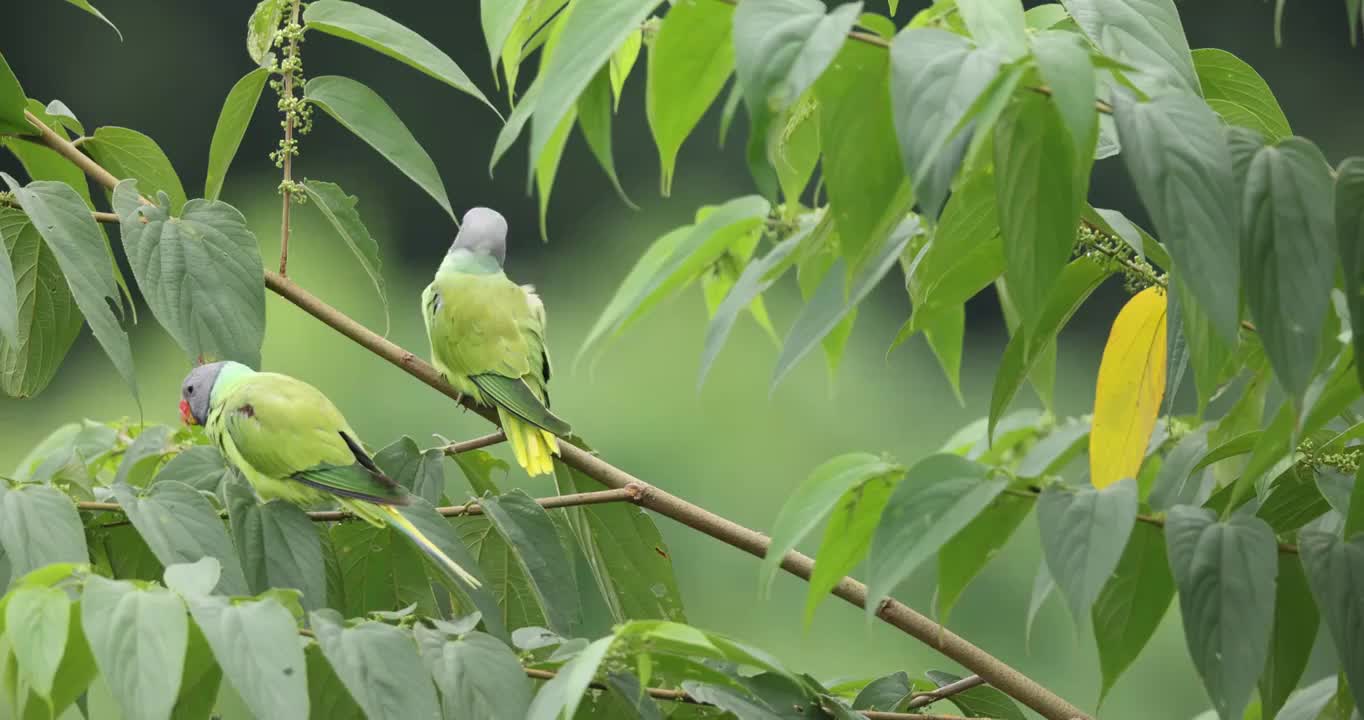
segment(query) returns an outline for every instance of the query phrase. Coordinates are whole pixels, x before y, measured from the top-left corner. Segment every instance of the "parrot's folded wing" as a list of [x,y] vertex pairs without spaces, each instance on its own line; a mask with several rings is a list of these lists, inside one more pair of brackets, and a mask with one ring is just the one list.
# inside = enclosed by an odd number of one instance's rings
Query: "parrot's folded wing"
[[321,465],[294,473],[293,479],[331,494],[386,505],[406,505],[409,501],[407,494],[392,480],[357,463],[345,466]]
[[527,422],[559,436],[568,436],[571,432],[570,425],[549,411],[526,383],[521,379],[492,374],[472,375],[470,379],[481,391],[498,405]]

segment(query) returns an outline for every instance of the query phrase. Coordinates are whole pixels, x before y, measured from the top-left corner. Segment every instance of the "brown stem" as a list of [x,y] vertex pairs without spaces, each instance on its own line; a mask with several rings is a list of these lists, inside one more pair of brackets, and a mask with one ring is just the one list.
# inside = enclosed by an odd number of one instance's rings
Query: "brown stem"
[[920,693],[913,696],[907,706],[910,709],[920,708],[984,684],[984,679],[979,676],[969,676],[960,680],[950,683],[930,692]]
[[[284,146],[282,150],[282,165],[283,173],[282,194],[281,245],[280,251],[279,272],[280,276],[287,276],[288,245],[290,233],[290,225],[294,120],[294,109],[291,105],[286,110],[284,126]],[[294,70],[290,68],[283,73],[283,96],[289,101],[294,100]],[[293,0],[292,6],[291,25],[297,26],[299,22],[301,0]],[[293,58],[297,57],[297,37],[291,37],[286,57]]]
[[498,444],[506,440],[506,434],[500,429],[490,434],[469,440],[451,443],[443,448],[445,455],[454,456],[461,453],[479,449]]
[[[876,616],[916,638],[981,677],[985,681],[1050,720],[1088,720],[1088,715],[1018,670],[900,602],[888,598],[877,606]],[[567,442],[560,441],[561,457],[566,463],[611,488],[621,490],[635,485],[640,504],[758,557],[764,557],[770,544],[767,537],[661,490]],[[268,288],[325,324],[443,394],[496,424],[496,413],[459,394],[429,364],[337,310],[283,276],[266,270],[263,277]],[[72,146],[70,142],[49,131],[43,134],[44,142],[71,160],[101,183],[112,189],[118,180]],[[866,585],[846,576],[833,588],[833,594],[858,607],[865,607],[868,601]],[[811,577],[814,559],[792,550],[783,559],[781,566],[788,572],[807,581]]]

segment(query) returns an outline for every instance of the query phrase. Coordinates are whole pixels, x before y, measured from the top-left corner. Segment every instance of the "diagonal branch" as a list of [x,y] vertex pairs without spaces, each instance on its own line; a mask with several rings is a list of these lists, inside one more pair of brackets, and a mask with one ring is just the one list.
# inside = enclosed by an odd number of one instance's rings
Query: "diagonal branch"
[[[888,598],[876,605],[875,616],[912,636],[976,674],[986,682],[1050,720],[1088,720],[1086,713],[1008,664],[900,602]],[[637,486],[639,504],[755,556],[764,557],[771,543],[766,536],[686,501],[652,485],[566,441],[559,442],[562,461],[612,489],[623,490],[632,485]],[[282,275],[264,269],[265,286],[341,334],[497,425],[496,412],[459,395],[431,365],[335,309]],[[119,180],[30,114],[29,118],[42,132],[42,141],[111,190]],[[833,588],[833,594],[858,607],[866,607],[870,601],[865,584],[846,576]],[[794,550],[784,557],[780,566],[789,573],[808,581],[811,576],[815,560]]]

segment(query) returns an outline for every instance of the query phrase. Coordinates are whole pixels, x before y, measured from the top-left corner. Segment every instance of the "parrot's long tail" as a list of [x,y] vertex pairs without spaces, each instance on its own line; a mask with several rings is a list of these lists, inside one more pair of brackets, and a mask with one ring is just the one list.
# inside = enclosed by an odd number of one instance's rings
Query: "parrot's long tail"
[[480,587],[481,583],[474,576],[444,553],[416,527],[393,506],[385,505],[371,505],[380,511],[386,524],[403,534],[428,556],[445,572],[474,588]]
[[499,409],[499,414],[503,429],[512,447],[516,460],[530,476],[553,473],[553,456],[559,453],[557,438],[551,432],[526,422],[509,412]]

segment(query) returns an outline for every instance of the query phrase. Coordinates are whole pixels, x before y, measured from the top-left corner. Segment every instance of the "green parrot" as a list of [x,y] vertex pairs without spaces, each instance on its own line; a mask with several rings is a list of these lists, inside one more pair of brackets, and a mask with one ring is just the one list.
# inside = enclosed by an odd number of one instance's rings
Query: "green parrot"
[[422,293],[422,308],[434,366],[459,393],[472,397],[478,403],[495,408],[518,463],[532,476],[553,473],[552,456],[559,452],[556,436],[568,436],[571,426],[550,412],[547,388],[551,367],[545,340],[545,309],[533,287],[514,284],[504,273],[507,222],[498,212],[477,206],[466,213],[460,229],[429,286]]
[[201,424],[226,458],[245,476],[263,500],[280,499],[306,506],[336,499],[342,507],[375,526],[390,526],[406,536],[448,574],[475,588],[480,581],[442,552],[394,507],[409,504],[410,498],[402,487],[382,472],[362,446],[341,413],[324,394],[312,386],[287,375],[256,371],[238,362],[224,361],[198,366],[189,373],[182,386],[180,413],[185,424]]

